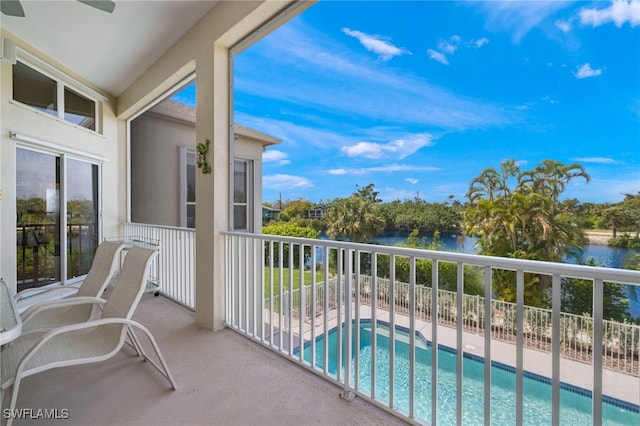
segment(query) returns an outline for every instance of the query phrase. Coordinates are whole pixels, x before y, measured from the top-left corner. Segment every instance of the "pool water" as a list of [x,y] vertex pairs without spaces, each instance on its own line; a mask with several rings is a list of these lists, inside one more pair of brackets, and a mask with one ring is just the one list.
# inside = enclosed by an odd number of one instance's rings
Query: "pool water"
[[[491,424],[516,424],[516,375],[511,368],[493,365],[491,371]],[[468,425],[482,425],[484,421],[484,365],[481,359],[465,357],[463,363],[463,424]],[[438,354],[438,424],[456,424],[456,355],[454,349],[440,348]],[[526,373],[523,382],[523,424],[538,425],[551,423],[551,386],[548,379]],[[415,392],[415,416],[429,423],[431,418],[431,345],[418,332],[416,337]],[[406,413],[409,408],[409,331],[396,326],[395,337],[394,390],[394,407]],[[562,386],[560,394],[560,425],[581,425],[592,424],[591,399],[588,392]],[[375,385],[376,399],[387,405],[389,401],[389,328],[387,323],[378,322],[376,328]],[[371,321],[360,321],[359,360],[360,364],[359,391],[370,396],[371,384]],[[640,425],[640,414],[637,407],[630,404],[617,404],[603,402],[603,425]],[[337,328],[328,333],[328,372],[334,376],[337,372]],[[325,343],[324,335],[316,339],[316,367],[322,369]],[[308,341],[304,350],[304,359],[311,363],[311,346]],[[355,372],[351,379],[351,386],[355,385]],[[356,350],[352,347],[352,356],[356,356]]]

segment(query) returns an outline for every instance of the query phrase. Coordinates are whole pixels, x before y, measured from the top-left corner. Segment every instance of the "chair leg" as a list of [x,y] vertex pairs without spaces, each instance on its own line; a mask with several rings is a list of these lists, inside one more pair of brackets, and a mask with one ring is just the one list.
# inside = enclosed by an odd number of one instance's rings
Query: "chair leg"
[[130,345],[133,347],[136,352],[137,356],[140,356],[146,359],[144,352],[140,343],[130,326],[128,326],[127,329],[127,335],[131,341]]
[[[11,393],[11,397],[6,425],[7,426],[12,426],[14,418],[17,401],[17,398],[21,380],[18,376],[16,376],[13,383]],[[3,394],[7,390],[3,390]],[[0,399],[1,404],[2,399]],[[4,409],[3,412],[4,414]]]
[[173,389],[176,390],[177,389],[175,381],[161,352],[154,338],[150,332],[146,328],[140,324],[136,324],[137,328],[144,332],[151,344],[155,352],[156,356],[160,362],[160,365],[150,358],[142,350],[143,356],[147,362],[148,362],[162,374],[170,383]]

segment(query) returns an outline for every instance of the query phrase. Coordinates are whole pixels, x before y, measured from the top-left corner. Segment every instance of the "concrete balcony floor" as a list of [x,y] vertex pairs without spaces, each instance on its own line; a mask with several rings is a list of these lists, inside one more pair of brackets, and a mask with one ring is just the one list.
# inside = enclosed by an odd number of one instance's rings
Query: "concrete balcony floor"
[[[213,332],[197,325],[193,312],[167,299],[145,294],[133,318],[149,328],[155,337],[177,382],[178,390],[172,391],[168,383],[159,373],[136,356],[131,348],[126,347],[113,359],[100,363],[55,369],[25,379],[20,390],[17,408],[69,410],[69,419],[56,421],[37,419],[14,421],[15,425],[29,424],[100,425],[386,425],[405,424],[398,419],[358,398],[350,402],[339,398],[340,388],[230,330]],[[7,406],[9,395],[7,391],[3,408]]]

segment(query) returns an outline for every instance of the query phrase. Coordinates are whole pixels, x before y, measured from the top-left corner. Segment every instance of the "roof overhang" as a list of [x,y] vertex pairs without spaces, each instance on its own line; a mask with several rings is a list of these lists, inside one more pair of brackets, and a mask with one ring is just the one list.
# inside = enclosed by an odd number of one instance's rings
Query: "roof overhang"
[[5,37],[19,40],[37,50],[38,54],[47,56],[110,95],[117,97],[217,4],[219,0],[144,1],[116,0],[113,13],[104,12],[77,1],[41,1],[21,0],[26,17],[0,16],[0,26]]

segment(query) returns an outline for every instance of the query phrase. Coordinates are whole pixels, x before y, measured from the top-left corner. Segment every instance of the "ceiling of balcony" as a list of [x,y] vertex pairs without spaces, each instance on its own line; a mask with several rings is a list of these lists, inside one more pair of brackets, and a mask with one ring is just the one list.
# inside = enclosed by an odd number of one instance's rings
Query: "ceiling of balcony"
[[161,1],[149,0],[143,1],[117,0],[113,13],[104,12],[77,1],[36,1],[22,0],[25,17],[0,16],[1,27],[113,95],[117,97],[218,2],[218,0],[176,1]]

